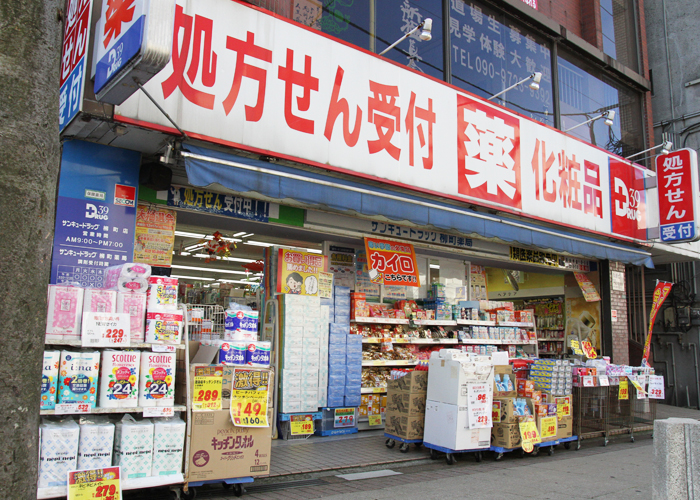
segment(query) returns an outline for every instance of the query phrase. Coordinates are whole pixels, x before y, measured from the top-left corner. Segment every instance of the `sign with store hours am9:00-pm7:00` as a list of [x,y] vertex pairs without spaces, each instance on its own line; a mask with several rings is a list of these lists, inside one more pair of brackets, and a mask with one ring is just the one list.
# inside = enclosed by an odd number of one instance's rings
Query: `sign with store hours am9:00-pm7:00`
[[121,313],[109,313],[87,312],[83,314],[82,323],[82,347],[122,347],[129,346],[130,342],[130,315]]

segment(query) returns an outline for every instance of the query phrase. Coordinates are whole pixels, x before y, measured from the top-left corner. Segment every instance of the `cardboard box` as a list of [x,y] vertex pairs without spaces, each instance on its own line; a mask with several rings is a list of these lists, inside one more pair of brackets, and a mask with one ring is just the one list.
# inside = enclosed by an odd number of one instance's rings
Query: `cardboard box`
[[494,424],[498,423],[509,424],[517,423],[516,422],[514,398],[501,398],[493,400],[493,405],[494,410],[492,419]]
[[498,398],[517,397],[517,392],[516,379],[513,373],[513,369],[511,365],[495,365],[494,368],[494,379],[496,374],[503,380],[505,376],[510,379],[511,384],[513,388],[511,391],[498,391],[494,380],[493,392],[493,398]]
[[519,428],[519,424],[494,424],[491,434],[491,445],[506,448],[515,448],[520,446],[521,442],[521,437]]
[[268,475],[270,470],[271,448],[271,428],[259,428],[237,427],[232,424],[228,409],[217,411],[199,411],[191,413],[193,421],[189,459],[189,481],[204,481],[240,477]]
[[388,395],[387,411],[391,412],[405,414],[409,416],[423,416],[425,413],[425,409],[426,399],[425,394],[415,394],[399,392],[393,392]]
[[549,442],[557,440],[557,419],[556,415],[552,416],[538,416],[536,420],[537,429],[543,442]]
[[413,371],[407,375],[398,379],[389,381],[387,389],[388,393],[395,392],[404,392],[416,394],[422,393],[425,394],[427,390],[428,380],[428,371]]
[[558,418],[557,429],[557,434],[556,439],[561,439],[573,436],[573,417],[571,416],[566,417]]
[[535,390],[533,381],[522,379],[517,379],[517,395],[520,397],[532,398],[534,390]]
[[427,400],[426,405],[424,442],[455,450],[471,450],[489,448],[490,442],[491,428],[468,429],[468,407],[460,406]]
[[385,414],[385,433],[404,439],[410,440],[417,439],[423,439],[424,431],[424,415],[411,417],[406,414],[387,411]]

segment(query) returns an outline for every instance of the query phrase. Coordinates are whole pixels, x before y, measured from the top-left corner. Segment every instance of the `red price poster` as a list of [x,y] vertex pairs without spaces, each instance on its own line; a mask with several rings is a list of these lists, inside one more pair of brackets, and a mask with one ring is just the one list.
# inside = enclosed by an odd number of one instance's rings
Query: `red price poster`
[[99,469],[72,471],[68,472],[68,500],[92,500],[97,498],[105,500],[121,500],[120,473],[120,466]]
[[234,425],[242,427],[269,427],[269,422],[267,416],[267,408],[271,373],[266,369],[235,369],[233,375],[230,410],[231,419]]
[[104,313],[88,312],[83,314],[82,321],[81,339],[83,347],[122,347],[129,346],[130,342],[130,318],[129,314],[121,313]]
[[388,285],[420,287],[419,272],[417,266],[414,248],[410,243],[365,237],[365,247],[370,278],[374,283]]
[[468,411],[468,417],[469,429],[489,428],[492,427],[493,408],[491,399],[488,393],[488,386],[485,384],[470,384],[467,389]]
[[278,258],[277,293],[306,295],[315,296],[319,296],[319,281],[321,273],[328,271],[328,258],[322,255],[289,249],[279,249]]

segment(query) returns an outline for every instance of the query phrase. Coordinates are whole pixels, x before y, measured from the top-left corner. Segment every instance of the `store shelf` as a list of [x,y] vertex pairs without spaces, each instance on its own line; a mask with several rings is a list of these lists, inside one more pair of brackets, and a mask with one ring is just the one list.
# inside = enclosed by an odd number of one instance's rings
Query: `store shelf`
[[407,344],[411,343],[411,339],[378,338],[376,337],[366,337],[368,338],[363,338],[362,343],[365,344],[376,344],[384,342],[390,342],[400,344],[402,343]]
[[[108,348],[119,349],[131,349],[129,348],[151,349],[155,345],[161,346],[162,345],[173,345],[177,349],[185,349],[185,344],[162,344],[140,343],[133,343],[123,346],[111,346]],[[70,340],[60,339],[45,339],[45,345],[53,345],[77,347],[82,347],[82,341],[79,339]],[[99,346],[93,348],[100,348]]]
[[558,331],[566,329],[562,326],[563,327],[538,327],[538,330],[543,331]]
[[566,340],[564,339],[545,338],[539,338],[536,340],[541,341],[559,342],[563,342]]
[[[108,414],[131,413],[143,413],[144,409],[143,407],[124,408],[105,408],[97,407],[91,409],[90,414]],[[174,412],[182,412],[186,411],[186,407],[183,405],[174,405],[173,408]],[[56,415],[55,410],[40,410],[40,415]],[[81,415],[86,413],[72,413],[76,415]],[[63,413],[64,415],[67,413]]]
[[358,421],[357,427],[359,431],[374,430],[381,430],[385,428],[384,418],[381,425],[371,426],[369,424],[368,417],[360,417]]
[[391,342],[395,344],[412,344],[416,345],[429,344],[455,344],[459,343],[458,339],[427,339],[423,338],[403,339],[393,339],[371,338],[363,338],[363,344],[376,344],[384,342]]
[[423,345],[440,344],[458,344],[460,340],[456,339],[412,339],[411,344]]
[[482,326],[496,326],[496,322],[494,321],[471,320],[458,319],[456,322],[459,325]]
[[384,318],[367,317],[369,318],[358,318],[349,320],[351,323],[370,324],[389,324],[406,325],[410,323],[408,319]]
[[535,324],[533,323],[517,322],[499,322],[498,321],[497,326],[508,327],[529,328],[534,328]]
[[457,322],[454,320],[415,320],[415,324],[421,326],[456,326]]
[[533,345],[537,343],[537,340],[517,341],[506,340],[498,339],[466,339],[462,341],[463,344],[496,345]]
[[[132,490],[137,489],[158,487],[176,484],[180,484],[184,483],[184,478],[182,473],[172,475],[164,476],[147,477],[134,479],[121,479],[121,490]],[[68,494],[66,486],[59,486],[60,487],[37,488],[37,499],[46,499],[64,497]]]
[[414,366],[419,362],[416,360],[362,360],[362,367],[369,366]]
[[361,393],[364,394],[379,394],[388,392],[386,387],[364,387],[362,388],[361,389]]

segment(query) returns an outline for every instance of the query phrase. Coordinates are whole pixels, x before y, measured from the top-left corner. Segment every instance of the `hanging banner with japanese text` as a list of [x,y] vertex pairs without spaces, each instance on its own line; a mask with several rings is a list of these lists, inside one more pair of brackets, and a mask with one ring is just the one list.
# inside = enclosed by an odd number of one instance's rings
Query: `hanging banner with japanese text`
[[370,280],[375,283],[387,285],[396,285],[420,287],[420,279],[413,245],[409,243],[364,237]]
[[575,271],[574,275],[577,282],[582,292],[584,299],[588,302],[593,302],[600,301],[601,298],[594,285],[585,273],[576,273]]
[[167,193],[167,206],[198,211],[261,222],[268,222],[270,218],[279,218],[279,204],[227,194],[213,192],[189,187],[171,186]]
[[328,264],[328,257],[323,255],[295,250],[280,248],[278,252],[278,262],[277,293],[306,295],[317,296],[319,291],[319,274],[322,272],[327,272]]
[[687,148],[656,157],[656,166],[659,204],[660,234],[661,241],[669,243],[697,240],[700,236],[696,215],[700,194],[698,179],[698,171],[697,154],[695,150]]
[[648,361],[650,353],[650,344],[654,323],[661,306],[669,294],[673,285],[673,283],[658,281],[654,290],[647,335],[642,360],[642,365],[649,365]]
[[[646,240],[647,203],[643,180],[656,174],[585,142],[377,56],[338,42],[321,33],[244,4],[227,0],[177,1],[171,62],[144,86],[166,113],[178,117],[178,126],[197,139],[287,159],[416,191],[626,240]],[[117,122],[178,132],[144,93],[136,93],[114,111]],[[299,200],[309,200],[303,183],[299,183]],[[259,187],[251,180],[251,192]]]
[[133,261],[148,264],[152,266],[171,267],[175,238],[176,212],[151,205],[139,204],[137,208],[135,233],[134,254]]

